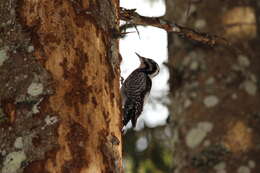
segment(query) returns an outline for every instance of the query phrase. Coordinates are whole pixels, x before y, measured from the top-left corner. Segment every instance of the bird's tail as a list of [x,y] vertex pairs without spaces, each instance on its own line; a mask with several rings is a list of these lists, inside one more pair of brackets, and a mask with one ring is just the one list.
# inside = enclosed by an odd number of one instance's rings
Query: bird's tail
[[131,100],[127,100],[125,104],[125,107],[123,109],[123,125],[126,126],[131,119],[133,115],[134,117],[135,112],[135,108],[134,110],[135,106],[134,104]]

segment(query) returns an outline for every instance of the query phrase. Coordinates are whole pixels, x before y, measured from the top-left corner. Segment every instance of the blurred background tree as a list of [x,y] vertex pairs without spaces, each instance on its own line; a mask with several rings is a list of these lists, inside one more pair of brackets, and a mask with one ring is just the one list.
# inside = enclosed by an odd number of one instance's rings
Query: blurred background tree
[[181,173],[214,172],[223,173],[227,172],[248,173],[255,173],[260,172],[260,156],[259,149],[260,145],[259,128],[260,116],[259,81],[260,75],[259,42],[260,2],[256,0],[240,0],[236,1],[220,0],[165,0],[166,12],[164,18],[199,31],[224,37],[233,45],[229,47],[220,46],[212,48],[185,40],[172,33],[168,33],[168,62],[164,63],[168,66],[170,72],[169,85],[169,115],[167,124],[153,128],[145,127],[140,131],[129,131],[124,137],[124,147],[125,169],[127,173],[136,173],[150,172],[154,173],[169,172]]

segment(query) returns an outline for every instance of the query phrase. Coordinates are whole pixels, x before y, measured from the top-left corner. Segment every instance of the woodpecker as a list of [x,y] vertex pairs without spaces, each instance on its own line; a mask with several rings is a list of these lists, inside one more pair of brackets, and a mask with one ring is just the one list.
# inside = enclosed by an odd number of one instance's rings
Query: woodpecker
[[157,63],[153,60],[148,58],[143,57],[136,53],[136,54],[139,58],[140,62],[140,66],[131,73],[123,83],[121,89],[122,100],[123,110],[123,125],[126,126],[130,120],[134,129],[135,126],[138,118],[142,112],[143,111],[143,107],[148,97],[151,90],[152,84],[152,78],[156,76],[159,72],[159,67]]

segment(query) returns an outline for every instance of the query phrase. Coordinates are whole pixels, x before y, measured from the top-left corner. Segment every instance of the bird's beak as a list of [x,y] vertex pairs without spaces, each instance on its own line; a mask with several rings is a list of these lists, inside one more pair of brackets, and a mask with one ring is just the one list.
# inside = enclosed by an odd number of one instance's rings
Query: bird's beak
[[139,54],[135,52],[135,53],[139,58],[140,62],[143,63],[144,61],[144,57],[140,56]]

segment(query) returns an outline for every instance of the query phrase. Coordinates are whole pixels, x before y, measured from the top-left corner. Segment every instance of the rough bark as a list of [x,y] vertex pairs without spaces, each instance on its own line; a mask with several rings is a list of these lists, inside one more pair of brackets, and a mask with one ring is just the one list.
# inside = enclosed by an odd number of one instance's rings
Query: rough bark
[[259,98],[259,74],[260,69],[259,52],[257,49],[260,40],[256,28],[260,26],[258,21],[255,20],[259,13],[259,1],[221,1],[217,0],[205,1],[192,1],[188,17],[185,12],[188,6],[188,1],[178,0],[167,0],[167,19],[176,21],[186,26],[199,29],[200,31],[214,34],[225,37],[233,44],[233,48],[219,47],[214,49],[202,47],[182,40],[170,33],[168,37],[169,59],[170,78],[169,82],[171,91],[170,96],[172,102],[169,107],[171,112],[171,123],[173,127],[176,138],[174,148],[175,152],[174,156],[175,172],[187,173],[214,172],[221,172],[255,173],[260,172],[260,160],[259,145],[260,141],[259,130],[260,101]]
[[57,0],[29,1],[5,0],[0,2],[0,34],[1,38],[0,43],[0,132],[0,172],[7,173],[26,172],[53,173],[122,172],[121,143],[121,125],[119,83],[119,66],[118,41],[113,38],[112,32],[118,28],[118,1],[88,0],[83,1],[77,0]]

